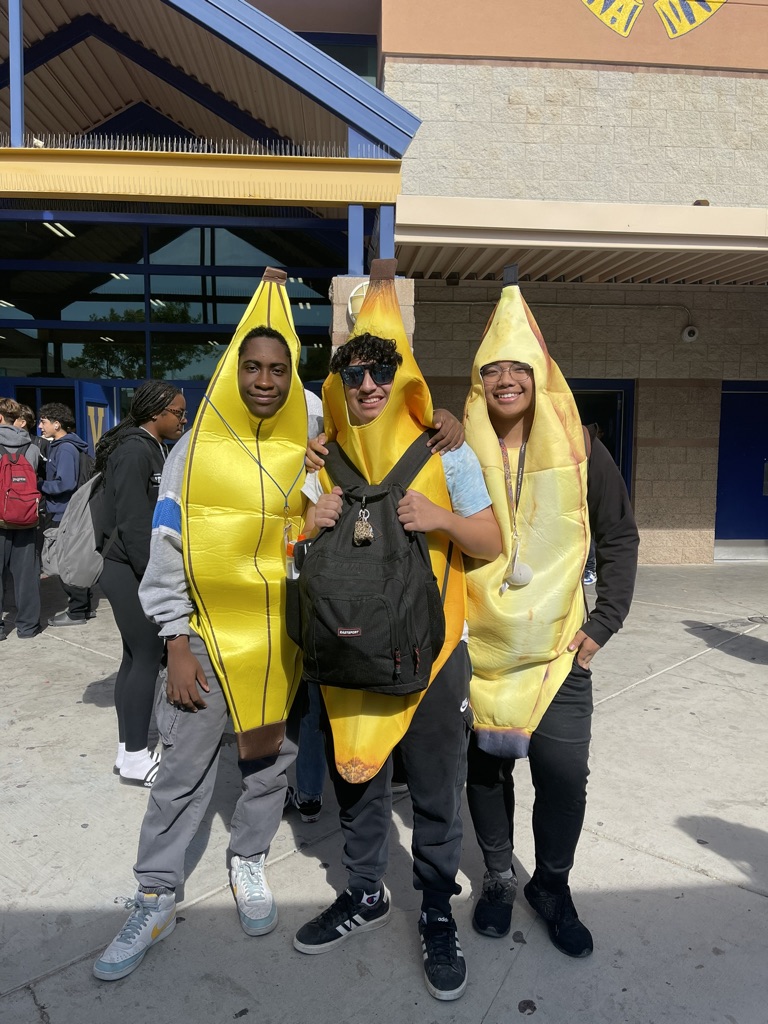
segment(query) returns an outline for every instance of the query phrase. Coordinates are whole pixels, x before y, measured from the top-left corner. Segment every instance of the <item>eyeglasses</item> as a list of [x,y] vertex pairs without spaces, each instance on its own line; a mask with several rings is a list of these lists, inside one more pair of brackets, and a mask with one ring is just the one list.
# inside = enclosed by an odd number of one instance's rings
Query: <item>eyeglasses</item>
[[496,383],[501,379],[504,373],[508,373],[512,380],[521,383],[530,378],[533,369],[515,362],[502,364],[494,363],[483,366],[479,371],[484,383]]
[[378,386],[392,384],[397,368],[395,363],[372,363],[347,366],[339,371],[343,383],[348,387],[356,389],[362,385],[366,372],[370,374],[372,381]]
[[172,413],[176,417],[179,422],[181,422],[187,418],[186,409],[180,409],[169,406],[163,411]]

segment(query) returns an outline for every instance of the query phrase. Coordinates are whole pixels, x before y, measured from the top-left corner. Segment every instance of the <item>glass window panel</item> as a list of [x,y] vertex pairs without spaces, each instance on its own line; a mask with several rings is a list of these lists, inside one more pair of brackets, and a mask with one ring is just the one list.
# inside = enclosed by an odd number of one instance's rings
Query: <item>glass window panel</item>
[[54,349],[54,368],[64,376],[85,379],[144,379],[146,375],[145,338],[143,331],[122,331],[110,333],[106,330],[95,332],[62,329],[48,332]]
[[157,379],[199,381],[208,382],[231,339],[231,332],[224,333],[213,331],[201,334],[195,332],[167,333],[153,332],[151,345],[152,357],[152,376]]
[[299,369],[299,375],[303,381],[323,381],[327,377],[331,354],[331,345],[329,339],[309,340],[305,338],[302,342]]
[[151,264],[170,265],[204,265],[210,262],[210,244],[207,235],[208,229],[179,226],[165,226],[149,228],[149,258]]
[[48,345],[44,339],[38,339],[38,333],[43,334],[47,333],[29,329],[23,330],[7,326],[0,326],[0,376],[20,377],[37,376],[48,372]]
[[0,223],[0,251],[5,259],[131,263],[142,263],[143,251],[142,228],[137,225],[115,223],[107,214],[103,220],[85,223],[68,221],[65,213],[54,215],[61,219],[48,221],[30,220],[8,221]]
[[95,273],[62,271],[58,272],[34,269],[3,273],[0,277],[0,319],[74,320],[104,322],[127,321],[144,321],[144,277],[139,274],[116,276],[105,270]]

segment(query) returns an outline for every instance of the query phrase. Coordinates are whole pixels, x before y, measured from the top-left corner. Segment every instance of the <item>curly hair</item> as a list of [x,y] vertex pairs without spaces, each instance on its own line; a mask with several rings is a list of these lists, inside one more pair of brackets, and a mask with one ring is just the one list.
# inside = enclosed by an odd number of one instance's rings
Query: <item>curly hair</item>
[[342,369],[350,365],[352,359],[358,359],[364,363],[378,363],[398,366],[402,364],[402,355],[396,350],[396,342],[391,339],[385,339],[369,333],[365,333],[354,337],[337,349],[331,359],[329,368],[331,373],[337,373]]
[[157,380],[150,380],[141,385],[134,394],[128,414],[114,427],[103,435],[96,446],[94,473],[104,471],[109,457],[122,441],[127,430],[144,424],[167,409],[175,397],[181,393],[180,389],[171,383]]
[[75,428],[75,420],[74,415],[71,409],[63,403],[56,402],[52,402],[43,405],[39,410],[39,419],[45,418],[52,422],[59,422],[61,429],[68,433],[74,432]]

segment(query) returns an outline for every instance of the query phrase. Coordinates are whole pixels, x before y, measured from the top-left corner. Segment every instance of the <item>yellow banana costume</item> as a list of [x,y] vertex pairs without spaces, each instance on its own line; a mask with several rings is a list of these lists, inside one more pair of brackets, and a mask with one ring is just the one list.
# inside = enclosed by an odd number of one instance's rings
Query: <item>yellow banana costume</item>
[[[403,361],[395,376],[388,403],[376,419],[362,426],[353,426],[349,420],[343,384],[338,374],[330,374],[324,383],[325,429],[329,440],[336,440],[370,483],[380,482],[433,417],[431,396],[408,344],[395,291],[396,260],[377,260],[372,263],[370,283],[351,338],[366,333],[395,341]],[[341,776],[351,783],[365,782],[378,772],[399,740],[404,736],[426,691],[402,697],[331,687],[321,687],[333,735],[336,764]],[[461,554],[454,546],[448,566],[448,542],[430,535],[429,546],[433,571],[441,588],[448,572],[445,603],[446,640],[430,674],[433,680],[461,639],[465,613],[465,588]],[[444,508],[452,508],[439,455],[431,459],[410,485]],[[325,470],[319,476],[326,492],[333,486]]]
[[[465,410],[466,439],[479,458],[505,545],[501,557],[467,572],[469,641],[473,672],[470,691],[478,743],[484,751],[503,758],[527,756],[529,738],[572,667],[573,653],[565,649],[581,627],[585,616],[582,577],[590,540],[587,506],[587,467],[583,430],[571,390],[548,352],[543,337],[517,286],[508,286],[503,291],[474,360],[471,387]],[[500,592],[512,555],[512,525],[510,502],[498,437],[489,419],[480,367],[499,360],[513,360],[531,364],[535,386],[535,412],[527,445],[517,524],[520,540],[519,559],[534,571],[530,583]],[[512,463],[512,481],[518,467]],[[517,453],[509,451],[510,463]]]
[[[307,415],[303,387],[297,373],[300,349],[290,310],[283,271],[268,269],[214,374],[193,426],[182,491],[182,540],[187,581],[196,609],[190,625],[202,638],[224,692],[235,728],[241,760],[276,754],[282,742],[287,715],[300,682],[302,665],[300,651],[287,636],[285,625],[285,529],[290,526],[296,535],[300,529],[307,429]],[[261,324],[276,329],[285,337],[291,352],[292,372],[288,399],[274,416],[263,419],[250,415],[238,391],[238,348],[246,333]]]

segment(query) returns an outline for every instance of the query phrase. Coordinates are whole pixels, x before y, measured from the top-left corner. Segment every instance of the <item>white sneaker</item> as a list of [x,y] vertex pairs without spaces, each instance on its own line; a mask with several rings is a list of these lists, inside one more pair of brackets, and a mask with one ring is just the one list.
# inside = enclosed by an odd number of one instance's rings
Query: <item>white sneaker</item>
[[278,915],[276,906],[265,876],[265,853],[253,858],[244,858],[234,855],[231,862],[230,876],[232,888],[237,904],[241,925],[248,936],[264,935],[272,931],[278,923]]
[[127,907],[131,908],[131,914],[116,937],[93,966],[93,972],[96,978],[107,981],[119,980],[133,972],[139,965],[150,947],[170,934],[174,930],[176,922],[175,894],[149,894],[138,891],[133,900],[126,900]]

